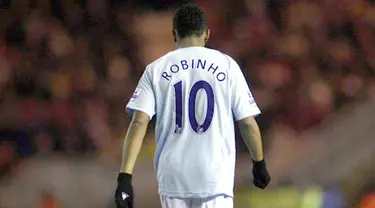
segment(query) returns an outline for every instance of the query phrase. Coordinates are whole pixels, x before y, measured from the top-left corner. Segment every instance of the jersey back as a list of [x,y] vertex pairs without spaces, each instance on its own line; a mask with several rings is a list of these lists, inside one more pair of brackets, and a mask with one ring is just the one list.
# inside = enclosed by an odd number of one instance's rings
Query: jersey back
[[250,116],[254,116],[260,113],[238,64],[230,57],[216,50],[200,47],[189,47],[175,50],[169,53],[148,65],[132,97],[127,106],[127,110],[131,113],[136,110],[144,112],[152,118],[156,113],[156,127],[155,132],[157,145],[155,157],[155,166],[160,194],[169,197],[194,198],[206,197],[221,194],[233,196],[233,188],[236,150],[235,146],[234,121]]

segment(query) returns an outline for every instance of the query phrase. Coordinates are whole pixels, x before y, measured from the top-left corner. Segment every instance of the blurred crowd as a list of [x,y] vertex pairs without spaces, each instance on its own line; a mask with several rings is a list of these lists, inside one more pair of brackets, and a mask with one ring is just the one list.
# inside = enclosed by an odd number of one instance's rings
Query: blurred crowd
[[[130,25],[144,23],[139,15],[151,10],[167,12],[183,1],[140,1],[100,0],[38,1],[14,0],[1,2],[0,20],[0,174],[5,174],[18,159],[38,154],[43,155],[59,152],[67,155],[96,153],[105,150],[114,142],[119,145],[130,119],[124,114],[124,108],[147,64],[139,51],[150,46],[139,40]],[[238,61],[251,86],[254,95],[263,113],[258,120],[265,136],[269,142],[281,132],[289,132],[288,135],[295,135],[319,123],[333,112],[349,103],[359,101],[375,94],[375,40],[374,36],[375,8],[371,1],[359,0],[268,0],[218,1],[196,0],[206,11],[212,34],[209,46],[223,51]]]
[[[281,1],[249,0],[236,3],[232,2],[217,8],[206,5],[206,9],[210,12],[211,26],[218,35],[213,37],[212,45],[221,49],[238,60],[248,78],[256,99],[263,113],[259,118],[262,129],[270,137],[276,137],[284,132],[291,137],[319,123],[334,111],[353,101],[357,101],[375,94],[374,64],[374,33],[375,7],[370,2],[362,1],[309,0]],[[217,11],[224,12],[225,16],[217,16]],[[203,6],[207,3],[210,1],[202,1]]]
[[0,20],[1,24],[0,49],[0,123],[1,153],[1,170],[6,171],[8,166],[16,164],[14,160],[36,154],[49,154],[55,152],[61,152],[65,154],[91,154],[99,151],[107,145],[113,138],[120,140],[129,120],[124,112],[124,107],[142,73],[142,68],[136,54],[137,45],[133,42],[126,25],[131,22],[131,8],[123,7],[116,9],[116,1],[111,5],[106,5],[106,1],[21,1],[1,1],[2,5]]

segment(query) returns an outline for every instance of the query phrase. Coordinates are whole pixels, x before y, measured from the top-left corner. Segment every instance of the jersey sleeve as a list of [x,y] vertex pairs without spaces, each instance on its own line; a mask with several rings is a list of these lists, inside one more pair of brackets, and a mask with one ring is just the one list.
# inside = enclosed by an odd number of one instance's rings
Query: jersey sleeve
[[145,113],[149,116],[151,121],[151,119],[155,114],[156,110],[156,101],[152,83],[152,81],[150,73],[147,67],[140,80],[139,81],[137,86],[130,100],[126,106],[126,112],[130,115],[134,115],[132,114],[136,111],[141,111]]
[[230,82],[230,85],[232,93],[231,107],[235,120],[237,121],[250,116],[255,116],[260,114],[261,112],[257,105],[243,74],[239,66],[232,58],[228,56],[230,64],[230,71],[232,74]]

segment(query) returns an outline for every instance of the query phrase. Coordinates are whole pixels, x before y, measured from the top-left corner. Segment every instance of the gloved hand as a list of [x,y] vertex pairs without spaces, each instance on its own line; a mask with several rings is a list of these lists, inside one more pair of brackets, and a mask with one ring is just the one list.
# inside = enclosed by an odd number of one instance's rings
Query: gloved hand
[[271,179],[266,167],[266,164],[264,160],[260,161],[254,161],[253,159],[253,170],[252,170],[254,178],[253,180],[253,184],[257,187],[261,189],[262,189],[266,188],[269,183]]
[[118,178],[117,177],[118,185],[115,194],[115,201],[117,205],[118,208],[133,208],[134,199],[133,188],[131,183],[132,179],[132,175],[125,173],[119,173]]

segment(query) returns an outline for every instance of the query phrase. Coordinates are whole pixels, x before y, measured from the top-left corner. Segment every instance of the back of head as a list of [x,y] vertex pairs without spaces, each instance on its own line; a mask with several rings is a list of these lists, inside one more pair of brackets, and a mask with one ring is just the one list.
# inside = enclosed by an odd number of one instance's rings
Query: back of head
[[207,24],[206,17],[203,10],[197,5],[193,4],[186,4],[181,7],[177,10],[173,20],[173,30],[178,34],[174,34],[177,36],[181,39],[183,39],[187,37],[200,37],[204,34],[207,29]]

